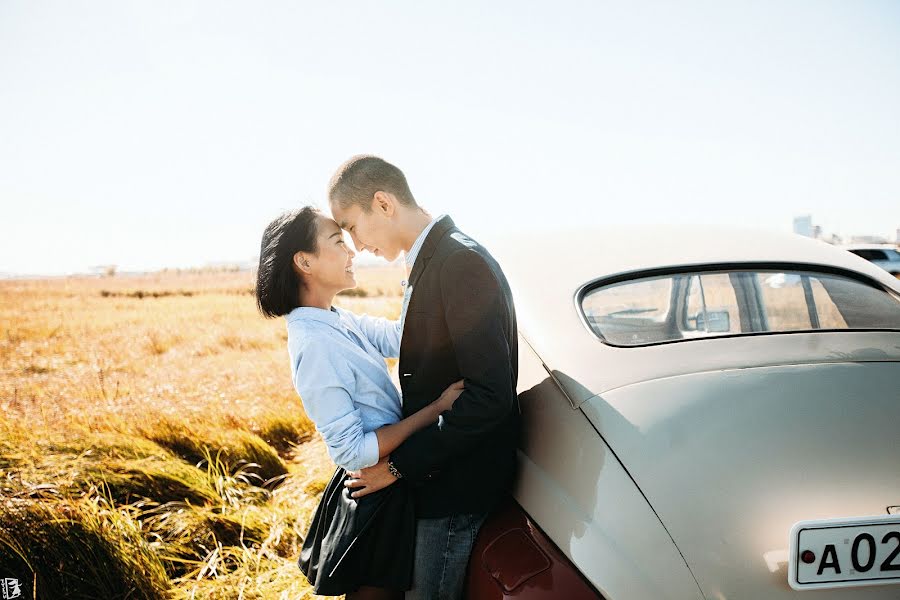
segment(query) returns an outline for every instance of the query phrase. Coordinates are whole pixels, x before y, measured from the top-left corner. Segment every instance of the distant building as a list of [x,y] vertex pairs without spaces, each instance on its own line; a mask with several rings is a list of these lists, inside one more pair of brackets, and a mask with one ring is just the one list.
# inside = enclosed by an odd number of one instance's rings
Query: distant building
[[866,244],[881,244],[888,243],[887,239],[881,236],[873,235],[856,235],[851,237],[851,243]]
[[794,233],[808,237],[814,237],[814,233],[811,215],[804,215],[793,218],[793,229]]
[[92,275],[111,277],[116,275],[118,269],[117,265],[97,265],[90,267],[90,271]]

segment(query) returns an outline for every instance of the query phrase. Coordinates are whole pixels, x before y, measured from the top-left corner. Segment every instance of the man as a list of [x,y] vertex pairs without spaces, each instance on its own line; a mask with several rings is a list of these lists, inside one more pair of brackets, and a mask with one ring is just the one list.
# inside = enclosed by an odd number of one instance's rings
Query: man
[[487,250],[457,229],[449,217],[434,219],[418,205],[401,170],[380,158],[366,155],[351,158],[339,168],[329,184],[329,204],[336,221],[349,232],[358,250],[368,250],[391,261],[404,251],[408,275],[401,318],[402,335],[399,368],[404,417],[437,399],[448,385],[463,378],[466,387],[450,411],[443,413],[437,423],[413,435],[380,464],[352,474],[346,483],[356,497],[384,488],[402,477],[413,485],[418,516],[413,588],[406,596],[415,600],[456,599],[462,596],[466,567],[476,535],[488,512],[510,486],[514,474],[519,412],[516,394],[517,372],[517,327],[511,293],[503,272]]

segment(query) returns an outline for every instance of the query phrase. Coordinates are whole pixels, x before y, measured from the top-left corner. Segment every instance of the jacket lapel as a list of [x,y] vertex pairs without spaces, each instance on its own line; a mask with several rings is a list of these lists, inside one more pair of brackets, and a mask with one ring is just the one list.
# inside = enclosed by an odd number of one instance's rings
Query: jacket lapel
[[449,216],[443,216],[432,228],[425,239],[411,271],[408,281],[414,292],[417,281],[426,267],[431,258],[434,254],[441,240],[447,231],[454,228],[455,224]]
[[[414,264],[407,283],[411,288],[411,295],[407,305],[407,312],[413,303],[413,298],[416,294],[416,284],[430,260],[435,253],[440,242],[448,231],[456,227],[450,217],[445,216],[436,223],[426,237]],[[410,350],[407,340],[407,330],[405,326],[401,334],[401,341],[399,361],[399,365],[401,376],[401,391],[405,388],[405,378],[411,376],[406,367],[408,355]],[[404,415],[408,407],[404,403]]]

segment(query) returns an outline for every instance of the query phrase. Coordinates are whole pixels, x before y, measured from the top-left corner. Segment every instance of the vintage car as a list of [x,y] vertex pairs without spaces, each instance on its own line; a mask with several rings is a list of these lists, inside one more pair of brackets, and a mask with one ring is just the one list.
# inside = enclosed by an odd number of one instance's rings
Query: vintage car
[[472,600],[604,598],[608,600],[860,598],[897,600],[900,591],[900,282],[869,262],[821,242],[792,235],[739,230],[676,229],[538,235],[487,244],[504,267],[513,289],[520,326],[518,398],[524,422],[518,476],[512,499],[485,521],[468,566],[467,593]]

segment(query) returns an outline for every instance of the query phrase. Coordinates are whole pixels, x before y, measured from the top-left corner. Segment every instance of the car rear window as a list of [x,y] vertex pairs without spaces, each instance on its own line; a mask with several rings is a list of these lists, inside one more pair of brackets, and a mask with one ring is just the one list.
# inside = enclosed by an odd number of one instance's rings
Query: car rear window
[[701,338],[754,334],[846,330],[900,330],[900,295],[877,284],[842,275],[801,270],[710,270],[644,277],[597,286],[583,294],[580,304],[586,323],[606,343],[622,346],[636,346]]

